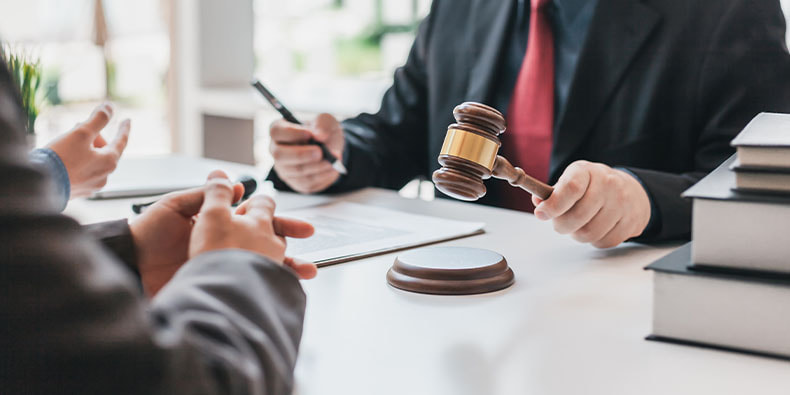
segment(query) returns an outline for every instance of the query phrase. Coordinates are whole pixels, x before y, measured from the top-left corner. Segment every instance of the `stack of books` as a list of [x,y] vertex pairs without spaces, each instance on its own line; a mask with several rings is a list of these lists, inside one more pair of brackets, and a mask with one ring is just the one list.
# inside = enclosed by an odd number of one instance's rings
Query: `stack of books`
[[738,160],[731,167],[736,176],[736,190],[747,192],[790,194],[790,114],[761,113],[751,121],[743,131],[733,140],[732,145],[736,147]]
[[[693,199],[692,242],[647,267],[654,272],[653,329],[648,339],[701,346],[790,359],[790,193],[790,115],[764,113],[757,116],[733,142],[738,152],[683,194]],[[748,173],[748,178],[768,177],[755,184],[751,179],[744,185],[742,175]],[[786,183],[773,182],[773,174],[781,174],[787,178]]]

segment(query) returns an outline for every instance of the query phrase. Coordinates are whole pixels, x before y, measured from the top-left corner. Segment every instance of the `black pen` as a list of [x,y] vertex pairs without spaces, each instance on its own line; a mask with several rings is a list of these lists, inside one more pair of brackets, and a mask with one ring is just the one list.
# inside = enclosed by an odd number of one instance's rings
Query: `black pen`
[[[259,80],[255,79],[250,83],[283,117],[287,121],[296,124],[303,125],[267,88],[266,89]],[[323,158],[329,162],[335,170],[344,175],[347,174],[347,170],[340,159],[334,156],[329,150],[324,143],[311,138],[307,143],[308,144],[317,145],[321,149]]]

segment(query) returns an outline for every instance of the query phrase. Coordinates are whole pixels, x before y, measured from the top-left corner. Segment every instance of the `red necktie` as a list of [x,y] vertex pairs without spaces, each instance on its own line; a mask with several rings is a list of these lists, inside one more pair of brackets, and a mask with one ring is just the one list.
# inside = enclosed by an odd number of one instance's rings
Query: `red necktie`
[[[516,165],[524,169],[526,173],[544,182],[548,181],[554,119],[554,50],[553,35],[546,9],[551,0],[531,0],[530,23],[527,50],[516,83],[507,116],[508,128],[503,136],[502,151],[503,155]],[[508,208],[532,212],[534,208],[531,202],[530,194],[518,188],[511,187],[505,183],[503,189],[503,205]]]

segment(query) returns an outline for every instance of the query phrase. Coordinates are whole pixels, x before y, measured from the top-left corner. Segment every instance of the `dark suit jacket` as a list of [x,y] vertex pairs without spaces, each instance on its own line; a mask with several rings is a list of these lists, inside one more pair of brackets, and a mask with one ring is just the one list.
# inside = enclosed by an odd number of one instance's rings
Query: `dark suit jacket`
[[[91,227],[90,234],[72,220],[60,214],[51,180],[28,163],[21,114],[5,66],[0,65],[0,394],[290,394],[305,305],[305,296],[294,273],[259,255],[238,249],[205,253],[187,262],[156,298],[148,302],[139,291],[139,284],[119,258],[134,269],[134,247],[125,221]],[[106,249],[90,235],[100,237]]]
[[[599,0],[577,67],[564,113],[557,116],[549,179],[554,183],[571,162],[582,159],[625,168],[639,176],[656,207],[654,231],[641,239],[689,238],[691,203],[680,198],[681,193],[734,152],[728,142],[760,111],[790,112],[790,61],[785,42],[785,23],[778,0]],[[396,72],[393,86],[386,93],[378,114],[363,114],[345,122],[349,175],[332,187],[333,192],[368,186],[399,188],[416,176],[428,177],[438,167],[437,158],[455,105],[468,100],[488,102],[497,88],[498,65],[503,56],[504,40],[508,39],[514,0],[435,0],[430,14],[422,24],[406,64]],[[496,205],[501,198],[492,193],[481,202]],[[270,175],[278,188],[286,187],[275,174]]]

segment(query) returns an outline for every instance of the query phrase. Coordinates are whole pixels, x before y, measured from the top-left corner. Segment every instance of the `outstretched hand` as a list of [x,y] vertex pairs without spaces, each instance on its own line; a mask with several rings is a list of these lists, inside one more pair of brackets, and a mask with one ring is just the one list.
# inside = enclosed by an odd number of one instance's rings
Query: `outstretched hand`
[[79,124],[73,129],[50,142],[46,147],[53,150],[60,158],[66,168],[71,186],[71,198],[88,196],[95,191],[106,185],[108,175],[115,169],[128,141],[131,123],[128,119],[122,122],[115,137],[108,143],[99,133],[106,127],[113,115],[113,108],[108,102],[97,107],[87,121]]

